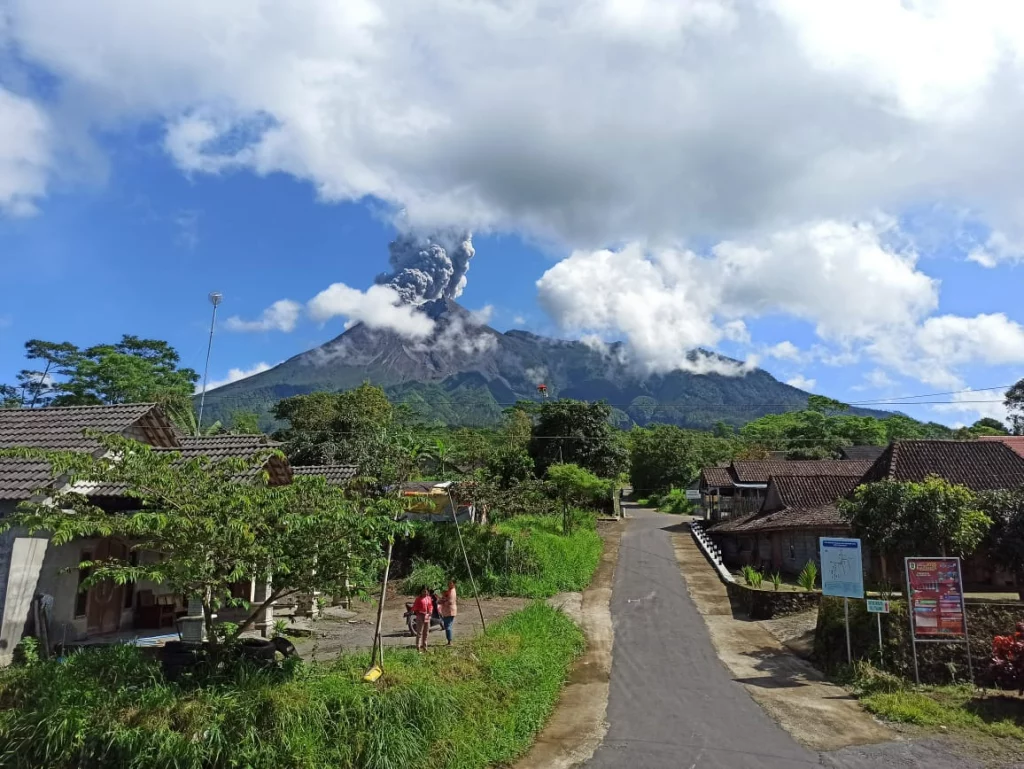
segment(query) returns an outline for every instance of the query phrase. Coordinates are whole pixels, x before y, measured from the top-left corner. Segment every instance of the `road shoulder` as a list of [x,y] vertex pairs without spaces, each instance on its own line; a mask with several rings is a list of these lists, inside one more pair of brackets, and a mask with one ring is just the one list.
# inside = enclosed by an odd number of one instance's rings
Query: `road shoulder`
[[607,715],[614,635],[610,605],[620,541],[627,522],[622,520],[615,522],[601,522],[599,526],[604,543],[602,558],[590,586],[582,593],[561,594],[549,600],[550,604],[565,611],[583,630],[587,639],[587,650],[574,665],[554,712],[527,755],[515,765],[516,769],[567,769],[588,761],[600,745],[608,729]]

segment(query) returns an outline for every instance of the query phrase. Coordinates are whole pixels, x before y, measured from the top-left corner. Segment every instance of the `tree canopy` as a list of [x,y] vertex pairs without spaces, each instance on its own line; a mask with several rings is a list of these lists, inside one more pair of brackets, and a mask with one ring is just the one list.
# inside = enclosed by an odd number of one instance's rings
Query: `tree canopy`
[[545,475],[549,466],[556,463],[575,464],[601,477],[608,478],[616,477],[627,468],[628,454],[624,435],[610,424],[611,408],[603,402],[592,403],[567,399],[543,402],[538,409],[528,448],[529,453],[533,457],[538,475]]
[[979,506],[993,521],[988,540],[988,551],[995,563],[1015,576],[1019,590],[1024,594],[1024,488],[986,492],[979,495]]
[[179,367],[180,358],[176,350],[165,341],[140,338],[133,335],[124,335],[118,343],[102,344],[82,349],[69,342],[56,343],[42,340],[29,340],[25,346],[27,359],[38,364],[33,368],[20,371],[17,385],[6,385],[5,390],[7,400],[17,397],[19,405],[27,407],[117,404],[151,402],[180,404],[189,402],[199,377],[193,369]]
[[981,508],[979,501],[970,489],[949,482],[934,475],[920,483],[885,480],[857,487],[852,498],[839,501],[840,512],[851,525],[855,533],[879,553],[898,553],[908,555],[950,555],[967,556],[979,546],[993,521]]
[[668,491],[672,487],[684,489],[697,479],[703,467],[716,465],[734,458],[740,443],[731,437],[719,437],[707,432],[685,429],[669,425],[653,425],[645,428],[634,428],[629,434],[630,460],[630,481],[633,488],[644,496]]
[[1008,389],[1005,394],[1005,404],[1008,414],[1008,419],[1013,435],[1024,435],[1024,377]]

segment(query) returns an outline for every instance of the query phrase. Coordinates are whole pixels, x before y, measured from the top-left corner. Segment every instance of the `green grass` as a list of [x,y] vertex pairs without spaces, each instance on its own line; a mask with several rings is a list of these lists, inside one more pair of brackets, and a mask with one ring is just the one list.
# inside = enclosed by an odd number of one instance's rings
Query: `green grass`
[[[574,517],[574,528],[568,536],[562,533],[561,516],[518,516],[489,527],[463,527],[463,535],[477,586],[483,594],[537,598],[546,598],[560,592],[583,590],[589,583],[600,560],[603,546],[593,515],[578,512]],[[419,590],[424,584],[436,588],[444,585],[449,575],[456,579],[460,593],[468,598],[472,593],[458,541],[451,533],[435,525],[425,525],[418,529],[413,543],[416,547],[413,570],[403,583],[403,589],[410,594]]]
[[585,648],[582,633],[562,614],[539,602],[494,624],[486,636],[424,656],[408,650],[387,651],[384,676],[374,685],[360,680],[369,660],[366,654],[346,656],[329,666],[299,665],[288,671],[266,674],[239,667],[211,684],[187,686],[167,683],[138,650],[126,647],[77,653],[63,664],[52,662],[0,671],[0,765],[17,769],[44,766],[54,769],[218,769],[231,767],[311,769],[318,768],[400,769],[416,765],[467,769],[511,762],[527,748],[553,708],[571,662]]
[[1024,699],[1014,694],[999,692],[980,694],[971,686],[930,686],[912,687],[897,677],[880,672],[864,664],[860,664],[853,685],[862,705],[870,712],[888,721],[912,724],[927,728],[943,727],[970,735],[1024,741]]

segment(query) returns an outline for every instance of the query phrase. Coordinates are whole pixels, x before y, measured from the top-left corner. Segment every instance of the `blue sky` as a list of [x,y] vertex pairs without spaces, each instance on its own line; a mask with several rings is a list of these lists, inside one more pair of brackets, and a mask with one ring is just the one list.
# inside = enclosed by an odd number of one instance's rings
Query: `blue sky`
[[[10,381],[22,366],[21,346],[29,337],[93,344],[131,333],[170,340],[187,364],[201,369],[209,317],[208,291],[225,293],[210,378],[218,382],[284,359],[340,334],[346,322],[399,323],[402,308],[366,291],[387,264],[387,244],[401,230],[471,229],[475,251],[461,304],[491,311],[491,325],[602,342],[623,340],[635,365],[657,372],[686,364],[685,351],[700,345],[764,367],[781,379],[850,402],[957,391],[908,413],[953,424],[1002,414],[996,394],[964,391],[1010,384],[1024,375],[1024,314],[1019,301],[1024,251],[1024,189],[1014,165],[1024,105],[1005,74],[1024,69],[1024,21],[1006,1],[969,14],[950,3],[930,8],[838,0],[824,16],[816,3],[772,0],[756,15],[727,0],[696,3],[532,0],[515,12],[503,4],[301,0],[301,4],[187,1],[144,8],[125,0],[0,0],[0,381]],[[252,331],[274,302],[293,308],[294,322]],[[317,315],[307,303],[336,283],[349,288]],[[888,44],[878,30],[900,30],[899,46]],[[234,315],[251,329],[231,330]]]

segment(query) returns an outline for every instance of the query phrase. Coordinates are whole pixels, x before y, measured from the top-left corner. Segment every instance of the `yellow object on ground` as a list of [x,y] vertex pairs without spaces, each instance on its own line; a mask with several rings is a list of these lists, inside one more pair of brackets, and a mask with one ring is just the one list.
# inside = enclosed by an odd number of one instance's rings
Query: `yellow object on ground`
[[379,665],[374,665],[365,673],[363,678],[364,682],[375,682],[380,678],[383,672]]

